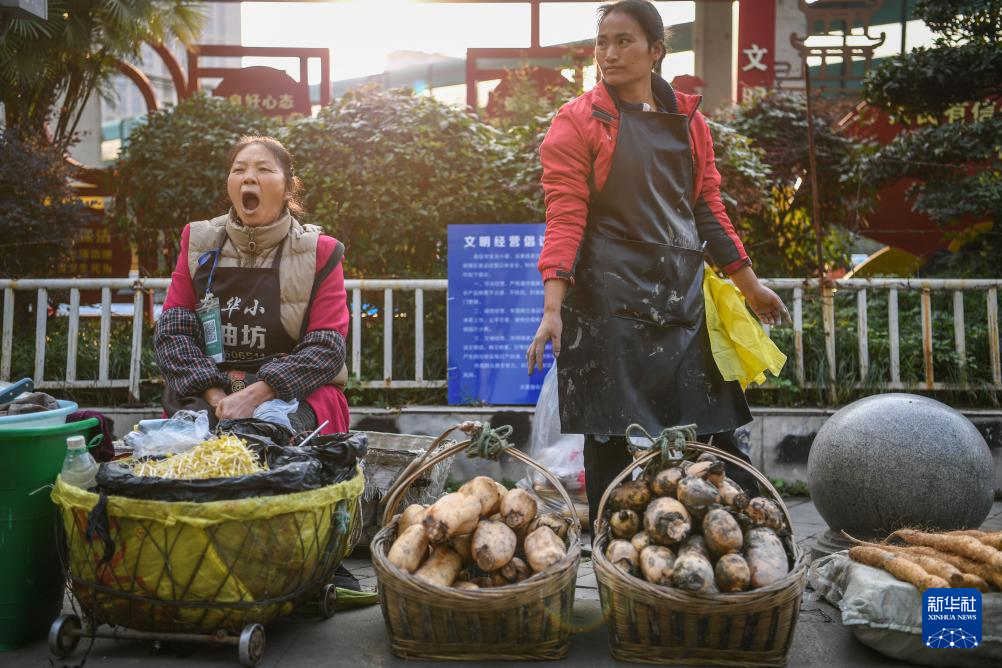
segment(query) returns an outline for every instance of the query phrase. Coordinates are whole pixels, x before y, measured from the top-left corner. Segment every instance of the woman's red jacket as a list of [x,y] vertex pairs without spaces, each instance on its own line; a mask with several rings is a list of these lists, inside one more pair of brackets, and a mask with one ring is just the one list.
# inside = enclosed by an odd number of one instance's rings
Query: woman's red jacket
[[[540,149],[543,171],[542,181],[546,207],[546,225],[545,242],[537,264],[543,280],[557,278],[573,281],[575,262],[586,225],[590,195],[602,189],[612,166],[619,123],[619,112],[604,83],[599,83],[594,89],[564,105],[556,115]],[[655,96],[675,94],[678,112],[689,117],[690,147],[693,159],[693,209],[699,235],[714,263],[729,275],[751,263],[741,241],[726,213],[720,194],[720,175],[715,164],[712,138],[705,118],[697,109],[702,97],[673,91],[664,80],[655,75],[652,79]]]

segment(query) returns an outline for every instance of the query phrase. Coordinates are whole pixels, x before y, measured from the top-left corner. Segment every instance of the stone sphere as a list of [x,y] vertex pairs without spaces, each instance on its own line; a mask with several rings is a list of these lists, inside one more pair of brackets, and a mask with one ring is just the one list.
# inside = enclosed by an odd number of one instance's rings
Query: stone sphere
[[896,393],[871,396],[845,406],[826,421],[816,435],[808,458],[808,483],[813,503],[830,527],[861,538],[883,536],[901,527],[922,527],[942,531],[979,527],[990,511],[994,497],[993,462],[988,445],[972,423],[959,412],[938,401],[918,395]]

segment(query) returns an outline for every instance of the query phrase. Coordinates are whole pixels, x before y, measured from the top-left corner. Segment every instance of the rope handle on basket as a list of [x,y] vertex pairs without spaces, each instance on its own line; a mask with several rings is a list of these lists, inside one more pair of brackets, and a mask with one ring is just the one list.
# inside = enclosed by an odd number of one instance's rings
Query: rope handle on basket
[[[660,452],[663,463],[669,464],[683,460],[686,443],[696,441],[696,424],[666,428],[656,437],[652,437],[646,429],[637,423],[633,423],[628,426],[625,432],[628,450],[637,458],[647,451],[656,450]],[[632,442],[631,433],[637,431],[649,440],[649,445],[640,445]]]
[[[717,448],[693,440],[688,441],[683,445],[686,449],[690,448],[698,452],[712,454],[727,462],[732,463],[752,475],[756,480],[772,497],[776,501],[784,515],[788,526],[792,528],[793,524],[789,511],[780,494],[768,479],[752,466],[732,455]],[[611,491],[638,468],[642,468],[647,463],[661,454],[660,450],[655,450],[651,448],[624,468],[604,491],[599,504],[596,519],[595,537],[600,536],[605,529],[604,513]]]
[[469,435],[471,439],[450,445],[429,458],[427,451],[415,467],[411,467],[399,476],[387,495],[382,525],[387,526],[397,511],[405,493],[424,472],[442,461],[464,450],[468,456],[481,456],[482,451],[495,461],[503,453],[537,470],[557,491],[569,509],[572,516],[572,525],[580,535],[580,521],[573,502],[561,483],[551,472],[533,459],[508,443],[506,439],[512,432],[512,428],[506,425],[495,429],[480,422],[465,422],[448,428],[428,450],[430,452],[452,432],[458,429]]

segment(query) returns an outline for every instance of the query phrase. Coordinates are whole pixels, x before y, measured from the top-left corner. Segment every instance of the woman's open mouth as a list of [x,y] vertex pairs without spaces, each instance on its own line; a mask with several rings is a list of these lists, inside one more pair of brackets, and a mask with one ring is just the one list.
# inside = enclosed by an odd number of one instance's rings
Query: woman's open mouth
[[250,192],[244,192],[241,196],[241,203],[244,212],[249,214],[254,212],[260,206],[260,198],[256,193]]

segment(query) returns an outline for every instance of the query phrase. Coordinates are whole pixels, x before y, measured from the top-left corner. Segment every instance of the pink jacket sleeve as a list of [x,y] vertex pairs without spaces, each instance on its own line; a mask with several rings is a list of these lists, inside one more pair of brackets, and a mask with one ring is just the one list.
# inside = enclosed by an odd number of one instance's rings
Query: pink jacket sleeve
[[[342,337],[347,337],[349,314],[344,279],[343,262],[339,262],[335,268],[320,286],[314,299],[306,332],[318,330],[334,330],[340,333]],[[317,272],[321,270],[328,261],[339,243],[333,238],[322,234],[318,240],[317,253]]]
[[177,262],[171,277],[171,282],[163,307],[164,312],[174,307],[180,307],[194,312],[196,305],[196,299],[193,285],[188,266],[188,254],[190,229],[187,224],[182,231],[179,255]]

